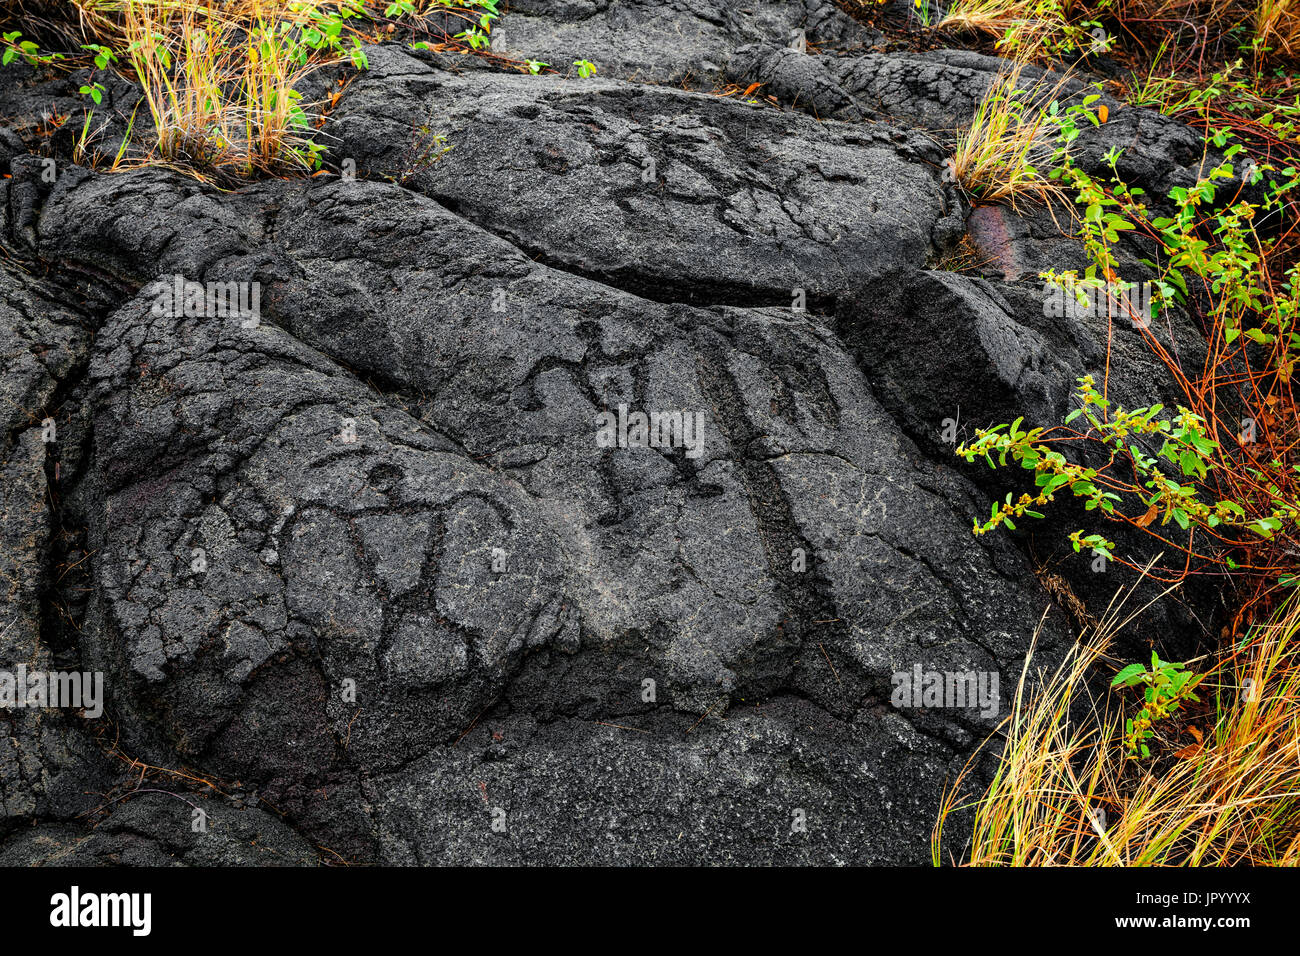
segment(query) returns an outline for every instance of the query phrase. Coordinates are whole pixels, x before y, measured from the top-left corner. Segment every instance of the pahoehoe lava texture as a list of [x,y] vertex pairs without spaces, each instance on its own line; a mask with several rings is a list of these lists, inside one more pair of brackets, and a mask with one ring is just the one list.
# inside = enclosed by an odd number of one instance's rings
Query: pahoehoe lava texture
[[[1080,255],[1033,214],[997,213],[1007,239],[996,272],[978,279],[944,270],[971,212],[943,177],[943,135],[977,99],[994,61],[951,53],[894,55],[826,0],[749,5],[527,0],[502,19],[505,51],[558,63],[583,55],[602,67],[594,80],[521,76],[472,60],[377,46],[324,127],[331,166],[359,174],[254,183],[225,192],[162,168],[107,174],[59,161],[54,183],[11,133],[0,138],[4,258],[0,260],[0,587],[0,666],[103,671],[109,704],[99,720],[66,711],[0,711],[0,863],[922,863],[941,789],[997,721],[976,711],[892,707],[891,674],[910,669],[999,672],[1005,705],[1035,631],[1044,661],[1061,652],[1075,624],[1040,584],[1034,568],[1057,542],[969,534],[988,497],[936,438],[947,415],[1059,414],[1075,376],[1104,362],[1106,329],[1044,320],[1037,259]],[[596,415],[616,408],[700,412],[703,449],[601,447]],[[261,321],[159,314],[153,283],[177,275],[194,281],[259,283]],[[15,69],[1,75],[0,116],[9,127],[68,94],[70,80],[38,84]],[[1138,400],[1168,388],[1134,337],[1120,337],[1115,389]],[[1180,143],[1178,126],[1118,108],[1113,133],[1089,132],[1098,151],[1148,124],[1163,144]],[[750,77],[771,84],[787,108],[757,107],[710,91]],[[130,790],[131,760],[180,772],[145,793]],[[443,132],[454,148],[433,163],[418,163],[421,127]],[[1137,157],[1133,177],[1157,189],[1179,170]],[[1086,561],[1055,566],[1089,595]],[[820,45],[817,56],[786,49],[795,29]],[[190,830],[193,806],[208,813],[208,833]]]

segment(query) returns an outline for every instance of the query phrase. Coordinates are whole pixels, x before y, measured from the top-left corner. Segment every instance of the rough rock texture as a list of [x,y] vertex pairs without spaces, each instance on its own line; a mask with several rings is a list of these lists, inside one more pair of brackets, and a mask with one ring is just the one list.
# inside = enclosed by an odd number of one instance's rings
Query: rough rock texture
[[[1010,214],[983,227],[1016,231],[1021,267],[977,278],[946,270],[971,210],[940,174],[946,153],[931,127],[970,110],[981,66],[947,53],[912,61],[863,51],[873,37],[822,0],[726,8],[696,3],[576,3],[516,2],[501,29],[509,49],[556,62],[584,55],[602,66],[601,78],[530,77],[392,46],[375,48],[322,132],[336,176],[251,184],[227,193],[169,170],[94,171],[13,151],[0,197],[9,262],[0,262],[2,669],[18,665],[102,671],[109,701],[104,717],[27,709],[0,713],[0,863],[914,863],[924,861],[940,790],[1001,717],[1035,631],[1044,661],[1061,652],[1077,623],[1039,583],[1034,569],[1062,540],[970,535],[987,495],[935,434],[956,404],[964,422],[1061,414],[1074,376],[1104,361],[1105,325],[1045,320],[1036,254],[1065,269],[1078,248],[1059,234],[1044,252],[1041,221]],[[893,675],[914,669],[1000,674],[1002,711],[892,705]],[[697,446],[608,447],[597,439],[597,415],[620,408],[699,415]],[[819,89],[815,116],[711,95],[712,81],[655,84],[764,69]],[[174,314],[158,291],[173,281],[258,284],[259,315]],[[1122,334],[1121,394],[1154,397],[1164,385],[1136,335]],[[1073,557],[1056,571],[1104,603],[1124,579]],[[14,127],[49,90],[22,79],[0,90],[0,113]],[[784,49],[797,28],[824,48],[821,56]],[[863,86],[876,61],[908,80]],[[1141,114],[1094,135],[1134,136]]]
[[[819,123],[805,116],[767,111],[697,92],[645,87],[599,79],[577,82],[548,77],[437,73],[400,51],[385,50],[372,57],[372,70],[353,84],[329,131],[341,140],[332,152],[339,163],[350,158],[364,174],[395,178],[543,261],[650,298],[710,303],[790,304],[796,288],[815,300],[843,293],[892,269],[926,261],[936,224],[946,222],[953,203],[939,182],[940,152],[927,140],[888,126]],[[425,124],[444,132],[453,148],[434,163],[412,162],[412,131]]]
[[825,44],[844,49],[859,49],[877,40],[877,34],[859,25],[829,0],[760,0],[744,4],[721,4],[698,0],[515,0],[497,33],[492,49],[502,54],[548,62],[563,72],[577,58],[594,62],[605,76],[658,84],[675,84],[684,80],[707,84],[721,78],[728,57],[747,44]]

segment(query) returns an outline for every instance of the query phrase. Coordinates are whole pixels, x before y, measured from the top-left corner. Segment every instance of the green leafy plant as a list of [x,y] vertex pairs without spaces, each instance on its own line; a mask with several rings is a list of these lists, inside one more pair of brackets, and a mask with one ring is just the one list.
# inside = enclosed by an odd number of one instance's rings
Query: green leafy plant
[[0,34],[0,65],[7,66],[15,60],[20,59],[29,66],[48,65],[62,59],[63,55],[55,53],[42,53],[34,41],[24,39],[21,31],[14,30]]
[[[1078,134],[1078,118],[1091,115],[1093,98],[1059,111],[1062,144],[1052,176],[1069,188],[1080,211],[1077,229],[1089,259],[1083,274],[1047,272],[1043,278],[1078,295],[1105,296],[1107,321],[1132,323],[1167,367],[1183,397],[1171,415],[1160,405],[1128,411],[1108,398],[1106,377],[1080,376],[1075,409],[1058,428],[1024,430],[1017,422],[976,431],[976,440],[957,449],[969,462],[981,457],[995,468],[1013,462],[1035,473],[1038,492],[994,507],[991,519],[976,524],[977,534],[1030,515],[1064,489],[1085,501],[1085,508],[1149,531],[1198,562],[1294,581],[1292,556],[1300,552],[1300,459],[1284,413],[1290,401],[1287,385],[1300,358],[1300,333],[1294,328],[1300,305],[1296,265],[1278,279],[1266,266],[1275,241],[1260,234],[1255,225],[1261,211],[1279,212],[1300,179],[1300,172],[1290,164],[1268,181],[1262,203],[1234,197],[1220,202],[1221,184],[1240,181],[1233,169],[1243,149],[1226,126],[1207,130],[1207,147],[1220,153],[1196,183],[1169,190],[1169,215],[1156,215],[1148,208],[1141,190],[1127,186],[1117,172],[1119,150],[1106,154],[1110,181],[1098,181],[1073,165],[1066,147]],[[1148,329],[1152,319],[1175,305],[1199,311],[1208,334],[1209,355],[1203,370],[1189,375]],[[1119,246],[1126,235],[1142,235],[1158,254],[1142,261],[1151,271],[1149,315],[1139,315],[1128,293],[1134,285],[1119,276]],[[1093,467],[1060,450],[1080,442],[1101,446],[1105,456]],[[1076,552],[1086,547],[1113,557],[1100,535],[1071,535]],[[1192,536],[1173,542],[1158,531],[1171,521]],[[1221,397],[1227,388],[1244,414],[1231,415]]]
[[[1163,417],[1164,405],[1126,410],[1104,397],[1089,374],[1079,378],[1076,395],[1081,405],[1066,418],[1066,425],[1082,416],[1090,427],[1088,435],[1095,441],[1113,448],[1116,457],[1127,458],[1147,494],[1142,500],[1147,509],[1139,525],[1146,528],[1158,517],[1162,526],[1172,520],[1185,531],[1195,522],[1207,528],[1242,527],[1267,537],[1284,523],[1300,521],[1300,508],[1284,502],[1266,519],[1248,518],[1244,508],[1232,501],[1202,502],[1198,485],[1216,465],[1217,442],[1206,436],[1204,419],[1180,405],[1175,416]],[[1014,517],[1043,517],[1029,506],[1048,504],[1062,489],[1085,501],[1085,509],[1112,514],[1124,498],[1108,487],[1118,487],[1105,478],[1101,469],[1074,463],[1042,441],[1044,429],[1023,430],[1018,419],[1010,425],[977,430],[974,442],[960,444],[957,453],[969,462],[981,457],[992,467],[1007,464],[1009,458],[1035,473],[1037,496],[1023,495],[1014,504],[1009,493],[1005,505],[994,505],[990,520],[975,525],[977,535],[1003,525],[1015,530]],[[1087,545],[1113,559],[1109,543],[1097,536],[1075,532],[1071,537],[1076,552]],[[1160,440],[1155,456],[1145,453],[1137,442],[1151,438]]]
[[1185,701],[1200,701],[1194,690],[1202,679],[1182,664],[1161,661],[1153,650],[1150,669],[1139,663],[1130,664],[1117,673],[1111,684],[1112,688],[1141,686],[1143,690],[1143,706],[1135,716],[1126,719],[1123,741],[1127,753],[1132,757],[1150,758],[1150,749],[1146,742],[1154,736],[1154,725],[1177,712]]

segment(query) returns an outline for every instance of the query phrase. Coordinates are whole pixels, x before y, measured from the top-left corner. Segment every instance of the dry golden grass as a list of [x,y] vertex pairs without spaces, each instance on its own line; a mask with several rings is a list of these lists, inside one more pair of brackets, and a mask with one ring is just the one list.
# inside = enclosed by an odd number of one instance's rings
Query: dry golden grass
[[121,3],[119,13],[127,60],[142,89],[156,131],[158,156],[165,161],[246,176],[256,171],[273,172],[310,169],[313,164],[310,119],[293,87],[315,64],[294,57],[293,35],[283,29],[275,14],[288,7],[240,4],[227,8],[193,3],[141,2]]
[[1233,35],[1240,27],[1252,35],[1257,57],[1262,60],[1294,60],[1300,56],[1300,0],[1118,0],[1105,6],[1061,0],[955,0],[936,28],[971,31],[999,39],[998,46],[1022,57],[1037,58],[1063,46],[1065,53],[1088,41],[1079,24],[1105,19],[1117,33],[1134,39],[1142,32],[1168,36],[1170,30],[1186,27],[1195,29],[1196,42],[1185,44],[1185,54],[1196,61],[1209,48],[1235,49],[1240,41]]
[[[1088,643],[1077,644],[1059,668],[1034,690],[1023,674],[1005,728],[1005,744],[992,785],[973,799],[960,796],[969,779],[970,764],[946,796],[932,839],[936,864],[961,841],[959,863],[976,866],[1295,865],[1300,862],[1300,601],[1290,600],[1267,625],[1253,629],[1247,642],[1220,655],[1201,686],[1201,696],[1214,695],[1214,706],[1191,737],[1172,737],[1173,722],[1162,730],[1169,737],[1154,763],[1129,759],[1122,744],[1124,698],[1112,691],[1097,702],[1090,694],[1113,636],[1125,624],[1114,604]],[[945,824],[958,809],[974,810],[970,835],[945,833]]]
[[1016,62],[1000,72],[979,104],[969,127],[960,133],[951,162],[952,175],[976,201],[987,203],[1008,202],[1014,206],[1024,200],[1043,202],[1063,195],[1061,187],[1047,175],[1056,146],[1058,128],[1045,110],[1065,80],[1052,83],[1043,79],[1022,86],[1023,62]]
[[1058,11],[1041,0],[955,0],[936,26],[938,30],[966,30],[998,38],[998,45],[1024,57],[1035,57],[1052,36],[1061,32],[1064,22]]
[[1300,52],[1300,10],[1294,0],[1259,0],[1255,13],[1255,37],[1263,56],[1295,59]]
[[[37,31],[43,39],[62,37],[74,54],[91,42],[114,51],[113,68],[140,85],[156,137],[143,155],[133,150],[125,163],[164,165],[220,180],[307,171],[317,167],[319,115],[299,97],[296,86],[308,72],[347,56],[364,67],[362,43],[392,33],[386,1],[330,0],[13,0],[14,6],[0,12],[0,19],[19,18],[25,32]],[[471,0],[460,6],[442,0],[416,0],[413,12],[401,11],[405,26],[417,32],[438,13],[442,30],[452,21],[476,32],[483,11]],[[85,135],[78,145],[79,156],[89,154]]]

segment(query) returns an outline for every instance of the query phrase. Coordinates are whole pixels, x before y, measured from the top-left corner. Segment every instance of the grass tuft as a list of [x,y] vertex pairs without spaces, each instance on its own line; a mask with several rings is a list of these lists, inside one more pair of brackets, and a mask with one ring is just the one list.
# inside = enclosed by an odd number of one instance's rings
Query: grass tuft
[[952,31],[968,31],[996,38],[998,48],[1008,50],[1020,56],[1031,57],[1040,53],[1049,41],[1066,30],[1067,24],[1055,0],[955,0],[936,25],[936,29]]
[[311,69],[305,58],[295,57],[295,35],[292,26],[260,16],[241,23],[213,5],[174,8],[164,4],[129,3],[121,11],[128,61],[143,91],[156,132],[158,153],[163,160],[247,176],[256,171],[271,173],[311,169],[315,164],[315,145],[310,136],[311,124],[294,85]]
[[1041,79],[1022,89],[1023,63],[1015,63],[999,73],[976,109],[971,125],[959,135],[951,162],[951,173],[958,183],[976,200],[986,203],[1008,202],[1014,206],[1024,200],[1043,202],[1063,196],[1062,188],[1049,177],[1049,167],[1058,147],[1059,127],[1046,108],[1063,81],[1053,84]]
[[[931,841],[936,866],[948,850],[951,861],[973,866],[1103,866],[1300,865],[1300,600],[1292,599],[1237,646],[1221,650],[1197,689],[1213,702],[1201,713],[1166,722],[1156,736],[1161,752],[1153,765],[1128,757],[1124,743],[1125,715],[1139,706],[1120,691],[1093,692],[1113,640],[1126,621],[1114,604],[1097,630],[1077,645],[1035,692],[1028,691],[1028,657],[1003,734],[1005,741],[992,782],[976,797],[961,795],[971,781],[972,761],[947,793]],[[949,850],[954,834],[945,826],[957,811],[973,811],[973,824],[959,858]]]
[[1264,58],[1277,57],[1294,60],[1300,52],[1300,9],[1296,9],[1295,0],[1259,0],[1255,13],[1255,40],[1257,49]]
[[[424,36],[437,41],[431,48],[458,51],[485,51],[498,0],[113,0],[14,0],[16,8],[0,12],[0,25],[8,27],[16,15],[21,29],[0,34],[5,63],[20,59],[34,66],[77,67],[94,61],[96,70],[114,70],[140,86],[156,137],[143,156],[132,152],[131,163],[161,164],[221,180],[308,172],[318,168],[323,147],[316,142],[322,119],[317,105],[303,102],[297,86],[305,76],[326,64],[349,60],[360,69],[367,66],[364,44],[394,36],[399,27],[407,38]],[[93,110],[88,110],[77,155],[89,157]],[[104,87],[92,80],[80,90],[99,107]],[[63,51],[46,49],[45,43],[63,44]],[[121,150],[112,168],[123,166]]]

